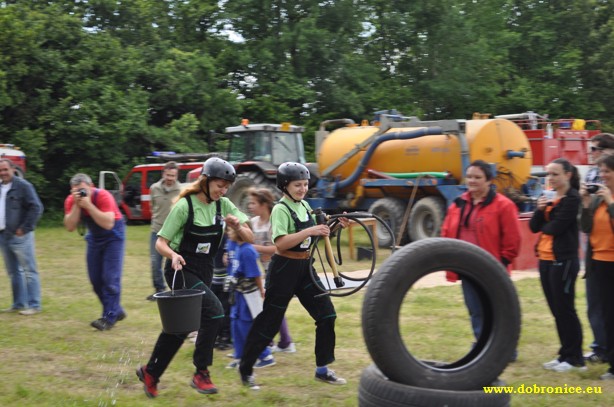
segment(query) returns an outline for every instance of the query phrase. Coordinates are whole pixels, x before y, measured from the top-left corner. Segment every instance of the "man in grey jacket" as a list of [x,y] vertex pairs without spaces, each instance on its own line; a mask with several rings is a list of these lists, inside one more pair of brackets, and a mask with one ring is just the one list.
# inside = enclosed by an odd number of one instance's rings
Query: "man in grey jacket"
[[160,230],[174,203],[181,190],[181,185],[178,179],[179,166],[172,161],[165,164],[162,174],[162,178],[157,182],[151,185],[150,190],[150,201],[152,213],[151,222],[150,252],[151,262],[152,282],[156,291],[145,299],[155,302],[154,293],[165,291],[165,285],[163,269],[162,257],[155,248],[155,244],[157,240],[157,234]]
[[15,176],[15,169],[13,163],[7,159],[0,159],[0,246],[7,271],[11,281],[13,296],[13,305],[3,312],[18,312],[22,315],[33,315],[41,311],[41,295],[40,280],[35,255],[34,229],[43,212],[43,206],[32,184],[25,180]]

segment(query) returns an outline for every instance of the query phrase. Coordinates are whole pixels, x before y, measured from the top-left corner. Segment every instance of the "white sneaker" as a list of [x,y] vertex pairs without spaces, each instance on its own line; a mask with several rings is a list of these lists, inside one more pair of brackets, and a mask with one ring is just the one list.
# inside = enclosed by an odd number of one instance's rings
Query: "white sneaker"
[[260,386],[256,383],[254,375],[251,375],[247,376],[241,375],[242,384],[251,390],[256,390],[254,391],[260,390]]
[[240,359],[235,359],[226,366],[227,369],[236,369],[238,368],[240,363]]
[[276,345],[271,348],[271,350],[274,354],[276,352],[291,353],[295,353],[296,351],[295,343],[291,342],[286,348],[280,348],[280,347]]
[[19,311],[20,316],[21,315],[28,316],[34,315],[41,312],[41,310],[39,309],[33,308],[29,308],[24,310]]
[[336,385],[344,385],[348,382],[343,378],[339,377],[337,377],[335,372],[329,369],[326,373],[322,374],[315,373],[315,379],[318,380],[331,384]]
[[604,380],[614,380],[614,374],[609,371],[599,377],[601,378],[599,379]]
[[553,371],[558,372],[580,371],[586,371],[588,367],[584,366],[576,366],[572,365],[567,362],[562,362],[552,368]]
[[557,357],[557,359],[552,360],[543,364],[543,368],[549,370],[551,370],[562,362],[560,362]]

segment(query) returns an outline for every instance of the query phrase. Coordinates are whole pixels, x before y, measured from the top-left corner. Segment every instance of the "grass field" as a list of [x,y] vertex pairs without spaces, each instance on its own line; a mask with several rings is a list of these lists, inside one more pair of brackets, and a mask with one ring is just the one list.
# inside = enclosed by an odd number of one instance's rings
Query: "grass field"
[[[37,251],[43,291],[43,313],[28,317],[12,314],[0,314],[0,406],[194,406],[203,405],[236,406],[356,406],[360,373],[371,361],[362,337],[361,324],[362,292],[343,298],[333,298],[338,313],[336,361],[331,367],[348,380],[347,386],[331,386],[313,381],[314,326],[312,321],[296,300],[292,302],[288,314],[289,327],[298,349],[297,354],[277,355],[277,365],[257,372],[257,381],[262,384],[261,392],[252,392],[242,388],[236,371],[224,368],[230,359],[225,356],[226,352],[216,351],[214,364],[211,368],[212,379],[221,391],[216,396],[202,396],[188,386],[194,369],[191,360],[193,343],[186,342],[163,377],[159,386],[160,396],[154,400],[147,399],[133,371],[147,361],[161,326],[156,304],[144,299],[152,292],[148,254],[148,225],[129,226],[124,272],[122,302],[129,316],[110,331],[100,333],[88,325],[99,316],[101,308],[91,289],[85,270],[84,243],[78,234],[65,232],[61,227],[41,227],[36,232]],[[518,361],[509,365],[501,377],[511,386],[601,386],[601,394],[513,395],[513,406],[614,406],[614,383],[600,381],[598,376],[606,370],[605,365],[589,366],[588,372],[555,374],[542,369],[540,364],[553,358],[559,348],[553,321],[536,278],[516,282],[522,306],[523,322]],[[430,357],[448,351],[454,353],[471,341],[466,312],[457,286],[419,289],[419,300],[411,303],[412,314],[402,332],[409,344]],[[586,347],[592,338],[585,316],[584,283],[579,280],[577,306],[582,318]],[[11,294],[8,276],[0,277],[0,309],[11,305]],[[436,309],[446,310],[437,314]]]

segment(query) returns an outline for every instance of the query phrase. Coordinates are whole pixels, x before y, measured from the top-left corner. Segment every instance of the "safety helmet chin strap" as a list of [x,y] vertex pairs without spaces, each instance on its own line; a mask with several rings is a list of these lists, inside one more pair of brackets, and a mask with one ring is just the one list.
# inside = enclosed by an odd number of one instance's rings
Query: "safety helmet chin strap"
[[284,194],[285,194],[291,198],[295,203],[298,203],[302,201],[300,200],[296,200],[288,191],[286,187],[284,187],[283,190]]
[[206,182],[206,189],[203,189],[202,184],[202,183],[199,184],[200,186],[201,191],[204,193],[207,198],[209,203],[213,202],[213,200],[210,195],[210,190],[209,185],[210,179],[211,178],[207,177]]

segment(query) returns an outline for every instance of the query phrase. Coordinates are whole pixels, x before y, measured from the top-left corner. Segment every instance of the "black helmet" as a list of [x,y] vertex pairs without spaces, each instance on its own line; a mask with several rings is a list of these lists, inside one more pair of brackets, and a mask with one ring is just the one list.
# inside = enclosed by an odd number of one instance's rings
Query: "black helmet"
[[212,157],[205,161],[202,168],[201,174],[207,176],[207,178],[217,178],[226,180],[232,182],[234,182],[236,178],[236,172],[234,167],[226,161],[222,159],[216,157]]
[[278,167],[277,178],[276,182],[277,186],[280,190],[284,191],[286,187],[291,181],[302,180],[310,180],[310,175],[309,170],[302,164],[294,162],[287,162],[282,164]]

